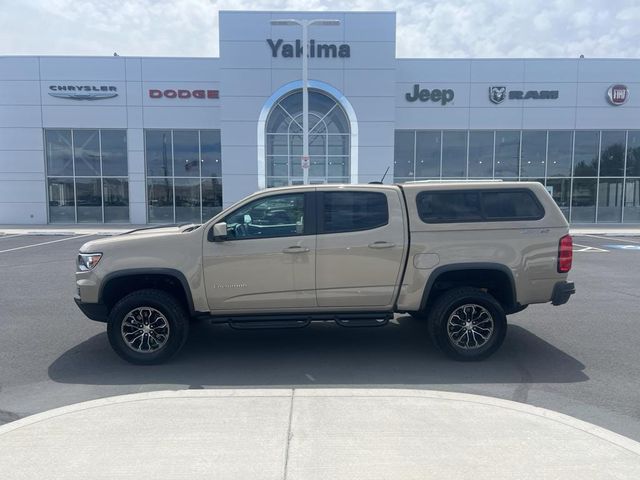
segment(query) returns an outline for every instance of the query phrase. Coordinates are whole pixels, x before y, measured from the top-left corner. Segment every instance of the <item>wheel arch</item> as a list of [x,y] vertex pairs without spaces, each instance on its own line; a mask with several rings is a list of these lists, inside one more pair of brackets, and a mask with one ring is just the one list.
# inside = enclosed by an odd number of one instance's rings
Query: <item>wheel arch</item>
[[504,264],[489,262],[477,262],[475,263],[460,263],[444,265],[434,269],[428,279],[424,289],[420,305],[420,311],[426,311],[439,294],[452,288],[463,286],[469,286],[487,289],[503,307],[506,313],[513,313],[524,308],[517,303],[517,294],[515,280],[512,270]]
[[129,293],[138,290],[153,288],[173,294],[191,316],[195,315],[195,310],[190,287],[185,275],[178,270],[166,268],[141,268],[137,269],[129,269],[113,272],[104,277],[99,292],[98,302],[104,304],[109,312],[118,300]]

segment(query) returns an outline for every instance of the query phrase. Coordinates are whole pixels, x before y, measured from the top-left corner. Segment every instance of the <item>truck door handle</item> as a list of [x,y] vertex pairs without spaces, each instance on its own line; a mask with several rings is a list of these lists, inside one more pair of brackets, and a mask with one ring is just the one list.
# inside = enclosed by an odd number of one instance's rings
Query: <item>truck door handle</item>
[[291,246],[289,247],[284,249],[283,252],[284,253],[292,254],[303,253],[309,252],[311,250],[309,248],[300,246]]
[[379,249],[386,248],[391,248],[395,246],[395,243],[383,241],[377,241],[368,245],[369,248]]

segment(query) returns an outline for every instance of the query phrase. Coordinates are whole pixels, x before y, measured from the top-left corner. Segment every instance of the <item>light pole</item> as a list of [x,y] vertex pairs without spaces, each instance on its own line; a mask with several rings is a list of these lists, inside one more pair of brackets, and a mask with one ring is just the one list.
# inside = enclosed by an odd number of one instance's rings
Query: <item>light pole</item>
[[302,83],[303,105],[303,154],[301,160],[301,164],[303,171],[303,183],[308,185],[309,166],[310,168],[309,149],[308,100],[308,26],[315,25],[336,26],[340,25],[340,20],[334,19],[310,19],[312,20],[303,19],[299,20],[295,19],[281,19],[279,20],[271,20],[271,25],[297,25],[302,27],[302,44],[303,48],[302,61]]

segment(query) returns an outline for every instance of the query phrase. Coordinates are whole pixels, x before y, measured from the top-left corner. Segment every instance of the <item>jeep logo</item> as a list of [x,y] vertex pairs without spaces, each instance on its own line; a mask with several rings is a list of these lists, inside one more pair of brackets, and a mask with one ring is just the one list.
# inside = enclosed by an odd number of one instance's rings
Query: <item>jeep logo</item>
[[440,102],[443,106],[450,102],[454,99],[454,90],[450,89],[434,89],[430,90],[426,89],[420,89],[420,84],[415,84],[413,88],[413,92],[407,92],[405,95],[406,100],[410,102],[414,102],[418,100],[422,102],[432,101],[433,102]]

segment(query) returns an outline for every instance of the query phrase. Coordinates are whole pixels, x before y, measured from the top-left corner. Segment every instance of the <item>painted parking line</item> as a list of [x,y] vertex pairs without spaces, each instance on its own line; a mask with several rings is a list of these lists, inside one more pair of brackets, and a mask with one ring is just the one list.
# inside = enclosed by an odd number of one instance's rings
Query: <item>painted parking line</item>
[[34,244],[22,246],[4,250],[0,250],[0,253],[5,253],[34,247],[46,245],[66,241],[81,238],[89,236],[93,236],[95,234],[86,234],[82,235],[50,241]]
[[[607,253],[610,251],[601,248],[590,246],[582,245],[574,243],[573,245],[574,247],[574,252],[597,252],[601,253],[602,252]],[[580,248],[575,248],[575,247],[579,247]]]
[[605,247],[615,249],[629,251],[640,251],[640,245],[625,245],[618,244],[614,245],[604,245]]
[[27,234],[3,234],[1,235],[0,236],[0,240],[4,239],[13,238],[24,236]]
[[640,245],[640,241],[636,240],[630,240],[625,238],[615,237],[610,237],[594,235],[585,235],[583,236],[594,238],[602,239],[615,242],[622,242]]

